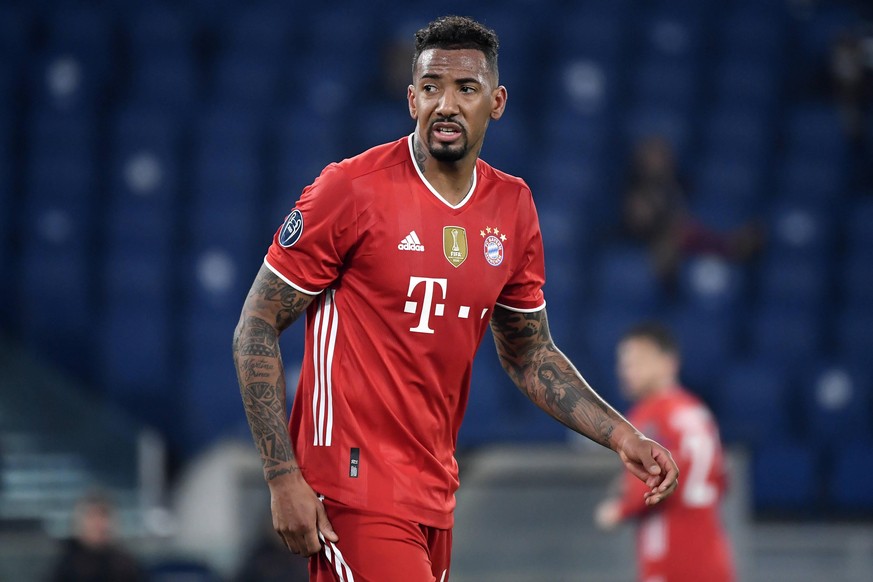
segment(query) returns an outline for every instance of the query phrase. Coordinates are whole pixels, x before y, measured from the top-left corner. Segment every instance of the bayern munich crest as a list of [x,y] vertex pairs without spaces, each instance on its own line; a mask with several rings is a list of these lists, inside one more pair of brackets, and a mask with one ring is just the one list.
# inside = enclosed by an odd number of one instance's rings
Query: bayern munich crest
[[503,243],[507,238],[505,234],[501,233],[498,228],[487,227],[479,233],[484,239],[483,250],[486,261],[493,266],[499,266],[504,261],[504,247]]

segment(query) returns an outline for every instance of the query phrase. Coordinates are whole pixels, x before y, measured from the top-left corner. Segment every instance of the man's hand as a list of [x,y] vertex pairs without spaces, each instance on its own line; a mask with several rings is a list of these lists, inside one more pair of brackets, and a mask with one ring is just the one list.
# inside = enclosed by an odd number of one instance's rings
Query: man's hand
[[621,522],[621,515],[620,502],[615,499],[607,499],[599,504],[595,510],[595,523],[600,529],[608,531],[613,529]]
[[618,454],[628,470],[647,485],[650,489],[644,496],[646,505],[655,505],[670,495],[677,488],[679,470],[669,451],[654,441],[637,433],[629,436],[623,440],[617,450]]
[[298,469],[290,473],[276,477],[268,482],[271,495],[271,506],[273,526],[291,552],[307,557],[318,553],[321,549],[320,534],[328,541],[335,542],[339,540],[327,517],[323,504],[303,478]]

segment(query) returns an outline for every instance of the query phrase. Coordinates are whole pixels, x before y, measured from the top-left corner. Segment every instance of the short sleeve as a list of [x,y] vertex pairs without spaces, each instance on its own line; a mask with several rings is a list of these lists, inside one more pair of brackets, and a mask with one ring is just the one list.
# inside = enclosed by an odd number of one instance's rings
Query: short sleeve
[[525,241],[509,279],[498,297],[497,305],[515,311],[529,312],[538,311],[546,306],[542,289],[545,280],[543,243],[536,211],[530,192],[526,191],[527,195],[521,203],[518,218],[520,227],[516,230],[521,234],[520,240]]
[[305,293],[315,295],[335,281],[338,276],[346,255],[356,239],[357,212],[351,183],[342,168],[332,163],[322,173],[313,184],[305,188],[294,208],[274,235],[273,241],[265,258],[265,265],[288,284]]

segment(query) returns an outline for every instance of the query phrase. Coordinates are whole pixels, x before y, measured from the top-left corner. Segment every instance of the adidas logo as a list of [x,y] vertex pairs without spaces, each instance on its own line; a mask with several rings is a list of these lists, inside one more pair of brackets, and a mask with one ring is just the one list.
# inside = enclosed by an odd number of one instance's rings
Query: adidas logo
[[415,231],[413,230],[398,244],[397,249],[402,250],[425,252],[425,247],[421,243]]

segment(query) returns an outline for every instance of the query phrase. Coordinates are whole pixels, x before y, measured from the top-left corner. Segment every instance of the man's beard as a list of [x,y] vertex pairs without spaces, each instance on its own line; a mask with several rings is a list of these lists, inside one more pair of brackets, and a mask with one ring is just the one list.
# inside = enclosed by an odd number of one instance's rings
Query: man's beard
[[432,135],[428,134],[428,151],[433,158],[440,162],[455,162],[464,158],[468,151],[468,147],[466,134],[462,133],[459,143],[452,144],[434,143]]

